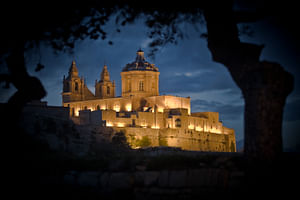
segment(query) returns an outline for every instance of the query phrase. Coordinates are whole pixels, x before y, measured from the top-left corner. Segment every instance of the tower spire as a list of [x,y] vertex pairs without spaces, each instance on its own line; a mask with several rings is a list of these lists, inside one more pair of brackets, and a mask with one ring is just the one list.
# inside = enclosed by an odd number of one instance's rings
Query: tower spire
[[73,58],[72,63],[69,69],[69,75],[72,76],[78,76],[78,71],[75,60]]
[[107,67],[106,63],[105,63],[102,70],[100,77],[100,81],[95,83],[95,94],[96,98],[111,98],[115,97],[115,86],[114,82],[110,81],[110,76]]
[[107,67],[106,63],[103,67],[103,69],[101,73],[100,81],[110,81],[110,78],[109,73],[107,69]]

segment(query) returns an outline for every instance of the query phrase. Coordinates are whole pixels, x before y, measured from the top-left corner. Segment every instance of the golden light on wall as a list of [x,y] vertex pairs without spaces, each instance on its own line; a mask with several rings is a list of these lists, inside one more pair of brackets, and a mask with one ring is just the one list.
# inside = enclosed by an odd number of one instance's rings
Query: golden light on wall
[[76,109],[75,112],[75,116],[79,116],[79,109]]
[[164,109],[162,107],[158,107],[157,111],[159,112],[163,112]]
[[203,131],[202,127],[198,126],[196,126],[195,130],[198,131]]
[[161,127],[157,126],[154,125],[150,127],[153,129],[159,129]]
[[193,124],[190,124],[188,127],[188,129],[194,129],[195,128]]
[[146,128],[147,126],[148,125],[144,122],[145,123],[141,123],[141,127]]
[[117,127],[125,127],[125,123],[122,123],[118,122],[117,125]]
[[110,122],[107,122],[106,125],[108,127],[112,127],[114,125]]
[[132,110],[132,105],[131,104],[127,104],[125,107],[128,112],[131,112]]
[[120,110],[120,105],[119,104],[115,104],[113,108],[113,110],[115,110],[117,112],[121,111]]
[[105,105],[101,105],[100,108],[102,110],[106,110],[106,106]]
[[172,128],[172,126],[169,122],[167,125],[167,128]]
[[213,128],[213,130],[212,128],[210,132],[213,133],[221,134],[222,133],[220,129],[217,129]]
[[142,147],[136,146],[131,146],[132,149],[140,149]]

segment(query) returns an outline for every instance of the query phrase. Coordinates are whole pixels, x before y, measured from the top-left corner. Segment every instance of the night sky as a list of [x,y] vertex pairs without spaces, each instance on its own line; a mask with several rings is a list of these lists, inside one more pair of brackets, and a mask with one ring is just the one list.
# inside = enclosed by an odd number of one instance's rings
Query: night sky
[[[67,73],[73,59],[75,59],[80,75],[84,77],[89,89],[94,92],[95,79],[99,80],[104,63],[107,64],[111,79],[116,81],[116,95],[121,96],[121,78],[120,73],[123,67],[135,59],[136,51],[140,48],[145,51],[147,61],[156,65],[160,72],[160,94],[176,95],[186,97],[191,96],[192,112],[216,111],[220,113],[220,119],[226,127],[234,128],[239,148],[243,137],[243,119],[244,101],[240,90],[233,81],[227,70],[223,65],[213,62],[205,39],[199,37],[201,33],[205,31],[205,26],[197,27],[202,31],[198,32],[189,24],[183,24],[186,34],[185,39],[179,41],[178,45],[170,44],[160,48],[154,59],[148,57],[149,50],[147,46],[151,40],[147,36],[148,29],[139,21],[132,25],[121,27],[121,33],[115,32],[116,28],[112,23],[107,25],[108,39],[113,41],[114,45],[109,45],[107,40],[86,40],[76,43],[73,56],[63,52],[55,55],[50,47],[41,46],[40,51],[36,49],[26,53],[26,63],[30,74],[39,77],[48,93],[44,100],[50,105],[61,106],[62,80]],[[254,32],[253,37],[241,36],[241,40],[258,44],[264,44],[265,46],[260,59],[279,63],[288,71],[294,75],[295,81],[293,92],[288,96],[284,114],[283,131],[284,151],[300,151],[300,137],[298,133],[300,129],[300,86],[299,50],[293,34],[272,18],[268,18],[258,23],[249,24]],[[15,90],[12,85],[9,90],[0,88],[0,101],[4,103]],[[39,61],[46,67],[39,72],[34,72],[36,65]],[[6,72],[5,68],[1,67],[0,72]]]

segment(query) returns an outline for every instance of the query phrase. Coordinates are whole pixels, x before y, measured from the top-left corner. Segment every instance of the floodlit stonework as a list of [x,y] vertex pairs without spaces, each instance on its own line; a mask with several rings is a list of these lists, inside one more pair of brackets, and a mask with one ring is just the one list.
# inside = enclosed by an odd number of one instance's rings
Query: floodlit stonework
[[63,79],[63,91],[62,96],[63,106],[69,108],[71,117],[75,123],[83,125],[93,125],[113,128],[115,132],[124,132],[128,141],[132,148],[137,148],[145,146],[167,146],[180,147],[186,150],[217,151],[235,152],[236,148],[235,135],[234,130],[223,126],[222,122],[219,121],[219,113],[215,112],[203,112],[191,113],[190,97],[181,97],[169,95],[159,95],[159,72],[156,66],[146,61],[142,50],[138,50],[135,61],[126,65],[121,72],[122,84],[122,97],[115,97],[115,82],[110,80],[108,68],[105,64],[100,76],[100,81],[96,81],[94,95],[87,87],[83,79],[79,77],[78,70],[75,62],[73,61],[69,71],[68,77]]

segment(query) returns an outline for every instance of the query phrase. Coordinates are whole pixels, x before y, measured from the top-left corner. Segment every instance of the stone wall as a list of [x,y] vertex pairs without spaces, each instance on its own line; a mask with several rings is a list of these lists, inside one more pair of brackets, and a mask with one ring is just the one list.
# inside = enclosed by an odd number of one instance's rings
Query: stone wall
[[205,151],[211,151],[232,152],[236,152],[235,134],[221,134],[197,131],[193,130],[175,129],[171,129],[167,128],[163,129],[141,128],[130,127],[116,128],[114,127],[115,130],[124,132],[127,138],[127,141],[132,145],[130,146],[137,147],[133,144],[136,140],[140,140],[144,137],[146,137],[150,140],[151,144],[150,146],[164,146],[179,147],[184,150]]

